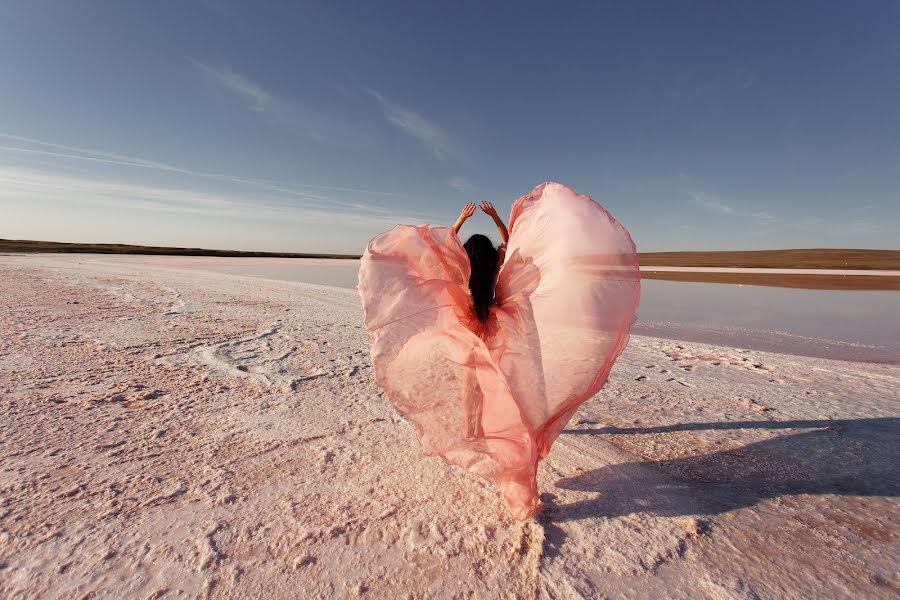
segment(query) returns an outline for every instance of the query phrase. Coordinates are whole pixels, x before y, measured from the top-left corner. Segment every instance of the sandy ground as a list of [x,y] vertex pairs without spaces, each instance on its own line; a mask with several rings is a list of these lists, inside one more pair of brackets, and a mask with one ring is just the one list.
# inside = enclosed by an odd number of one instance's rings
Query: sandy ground
[[414,433],[373,385],[358,297],[355,291],[153,266],[136,257],[0,256],[0,598],[576,598],[896,598],[899,591],[900,478],[900,367],[822,360],[634,336],[605,389],[583,406],[539,470],[545,508],[534,521],[511,521],[491,483],[420,453]]

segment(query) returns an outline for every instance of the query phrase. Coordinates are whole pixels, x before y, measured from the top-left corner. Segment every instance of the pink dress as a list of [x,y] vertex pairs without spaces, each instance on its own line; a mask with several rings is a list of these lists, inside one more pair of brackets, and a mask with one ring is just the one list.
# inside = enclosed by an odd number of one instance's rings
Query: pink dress
[[470,265],[462,243],[450,227],[400,225],[371,239],[362,258],[358,286],[364,309],[375,379],[398,411],[413,424],[424,451],[498,482],[511,513],[522,520],[531,516],[539,506],[535,470],[578,407],[602,388],[615,361],[625,347],[640,297],[640,276],[635,246],[627,230],[596,202],[558,183],[543,183],[513,204],[509,225],[509,239],[496,284],[495,304],[486,323],[476,318],[468,285]]

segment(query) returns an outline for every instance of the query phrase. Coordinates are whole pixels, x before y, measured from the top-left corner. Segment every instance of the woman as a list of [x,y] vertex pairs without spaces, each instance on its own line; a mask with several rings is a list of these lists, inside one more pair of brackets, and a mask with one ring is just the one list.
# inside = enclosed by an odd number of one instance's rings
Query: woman
[[[494,298],[494,288],[500,264],[500,253],[488,237],[480,234],[473,234],[463,245],[469,260],[471,268],[468,284],[472,296],[475,315],[482,323],[487,321]],[[465,439],[471,440],[484,436],[481,420],[482,410],[482,397],[476,381],[474,369],[466,369],[462,388],[464,409],[466,414],[465,423]],[[504,245],[508,240],[508,230],[490,202],[483,201],[480,206],[481,210],[493,219]],[[462,225],[475,213],[475,203],[469,203],[464,206],[459,217],[451,229],[458,235]]]
[[496,481],[513,516],[524,520],[539,508],[536,468],[577,408],[603,386],[616,358],[625,346],[639,299],[640,281],[636,251],[628,232],[595,201],[560,184],[544,183],[513,203],[508,231],[489,202],[481,209],[493,218],[504,244],[498,251],[485,236],[474,235],[463,246],[457,235],[462,224],[475,213],[475,204],[467,204],[453,228],[400,225],[370,241],[361,261],[358,284],[370,337],[375,378],[395,407],[414,425],[424,451]]
[[[469,287],[473,297],[473,305],[477,316],[482,322],[486,321],[489,313],[489,307],[493,300],[494,294],[494,286],[500,259],[499,253],[488,237],[480,234],[471,235],[463,246],[470,261],[471,271],[469,282]],[[508,230],[490,202],[483,201],[480,206],[481,210],[493,219],[500,235],[503,245],[508,242]],[[473,215],[475,210],[475,203],[467,203],[453,227],[454,232],[458,235],[460,229],[467,219]]]

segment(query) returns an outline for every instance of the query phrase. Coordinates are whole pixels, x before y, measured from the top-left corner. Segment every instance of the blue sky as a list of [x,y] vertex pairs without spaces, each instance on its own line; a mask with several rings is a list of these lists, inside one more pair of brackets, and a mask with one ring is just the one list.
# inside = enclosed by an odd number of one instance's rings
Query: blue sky
[[[560,181],[599,200],[630,229],[641,251],[798,247],[898,247],[900,209],[900,2],[809,2],[239,2],[227,0],[84,2],[5,0],[0,9],[0,238],[180,245],[256,250],[360,252],[368,238],[398,222],[451,224],[465,201],[489,199],[506,215],[513,200],[544,180]],[[488,219],[480,215],[463,232],[492,232]]]

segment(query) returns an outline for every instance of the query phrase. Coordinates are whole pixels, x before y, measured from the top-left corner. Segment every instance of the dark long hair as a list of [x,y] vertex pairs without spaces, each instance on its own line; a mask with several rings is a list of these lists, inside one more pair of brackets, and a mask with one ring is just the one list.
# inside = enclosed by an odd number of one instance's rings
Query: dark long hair
[[471,272],[469,280],[469,286],[473,299],[475,314],[481,322],[486,321],[490,313],[490,307],[494,299],[494,286],[499,266],[499,253],[488,237],[480,234],[474,234],[467,240],[463,246],[468,256],[471,267]]

